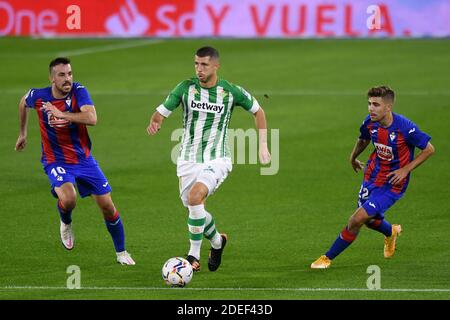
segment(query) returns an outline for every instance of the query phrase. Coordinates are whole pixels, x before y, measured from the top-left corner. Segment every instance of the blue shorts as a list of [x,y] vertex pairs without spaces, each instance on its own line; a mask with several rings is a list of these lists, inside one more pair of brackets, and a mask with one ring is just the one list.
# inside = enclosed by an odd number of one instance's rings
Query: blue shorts
[[112,190],[106,178],[97,163],[93,160],[86,163],[78,164],[74,164],[54,163],[47,165],[44,169],[50,181],[52,194],[57,198],[57,194],[54,190],[55,187],[59,187],[65,183],[69,182],[77,186],[79,193],[82,198],[92,195],[102,195],[111,192]]
[[373,185],[366,185],[363,183],[359,192],[358,207],[363,207],[371,218],[384,219],[384,213],[398,201],[402,196],[402,194],[397,194],[392,192],[389,187],[376,187]]

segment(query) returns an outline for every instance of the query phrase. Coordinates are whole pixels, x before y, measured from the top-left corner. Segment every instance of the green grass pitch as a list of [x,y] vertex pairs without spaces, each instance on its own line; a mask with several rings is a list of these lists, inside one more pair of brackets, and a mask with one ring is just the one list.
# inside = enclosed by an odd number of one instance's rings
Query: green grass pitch
[[[75,40],[71,39],[47,40],[2,38],[0,42],[0,135],[1,185],[0,190],[0,299],[450,299],[450,257],[449,216],[450,145],[448,121],[450,117],[450,40],[164,40],[153,43],[149,40]],[[207,208],[214,215],[219,231],[228,233],[229,239],[221,268],[213,274],[206,269],[208,244],[205,240],[202,251],[203,271],[195,275],[188,288],[170,289],[161,280],[160,270],[167,258],[186,254],[188,247],[186,212],[179,199],[175,165],[169,159],[176,142],[170,140],[172,130],[181,127],[181,110],[174,112],[157,136],[148,137],[145,130],[152,112],[178,82],[193,75],[193,53],[206,43],[217,47],[222,55],[220,76],[242,86],[255,95],[265,109],[269,126],[280,133],[280,167],[277,175],[261,176],[259,165],[237,165],[217,193],[208,200]],[[40,141],[35,112],[31,112],[27,148],[23,153],[16,153],[13,148],[18,135],[17,103],[29,88],[48,86],[47,69],[49,61],[62,52],[72,58],[74,79],[87,87],[95,103],[99,119],[97,126],[89,128],[95,156],[113,188],[113,199],[122,216],[125,226],[127,248],[138,264],[133,267],[118,266],[112,244],[99,211],[91,199],[79,199],[73,215],[76,244],[72,252],[65,251],[59,241],[59,218],[40,161]],[[327,250],[354,210],[362,176],[352,171],[348,158],[358,134],[358,129],[367,112],[365,93],[370,86],[383,84],[391,86],[398,94],[395,110],[411,119],[432,136],[437,153],[414,173],[406,195],[385,215],[390,222],[403,224],[404,232],[398,242],[398,251],[392,260],[383,259],[383,236],[363,228],[356,242],[325,271],[309,270],[310,263]],[[381,291],[365,291],[369,265],[378,265],[381,270]],[[238,108],[233,115],[230,127],[247,129],[255,126],[251,115]],[[81,268],[81,290],[65,290],[70,264]],[[371,146],[359,159],[366,161]]]

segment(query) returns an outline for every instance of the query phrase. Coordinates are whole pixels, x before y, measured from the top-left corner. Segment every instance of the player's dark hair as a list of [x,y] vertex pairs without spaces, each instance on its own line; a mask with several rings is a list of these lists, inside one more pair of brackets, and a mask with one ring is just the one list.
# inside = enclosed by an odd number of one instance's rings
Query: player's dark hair
[[199,57],[206,57],[208,56],[213,59],[219,59],[219,53],[215,48],[207,46],[206,46],[197,50],[196,55]]
[[367,94],[368,98],[371,97],[380,97],[384,100],[394,103],[395,99],[395,93],[392,89],[387,86],[381,86],[379,87],[374,87],[370,88]]
[[69,58],[63,57],[58,57],[56,58],[50,62],[49,66],[49,70],[50,74],[52,72],[52,68],[57,65],[61,64],[66,65],[71,63]]

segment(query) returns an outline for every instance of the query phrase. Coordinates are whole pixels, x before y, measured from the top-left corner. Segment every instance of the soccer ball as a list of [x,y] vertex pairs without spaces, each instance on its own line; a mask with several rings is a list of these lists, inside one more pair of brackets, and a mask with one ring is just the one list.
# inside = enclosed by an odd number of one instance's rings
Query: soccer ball
[[193,269],[190,263],[186,259],[179,257],[173,257],[166,261],[162,268],[162,277],[165,282],[169,285],[175,287],[183,287],[188,284],[191,280],[193,276]]

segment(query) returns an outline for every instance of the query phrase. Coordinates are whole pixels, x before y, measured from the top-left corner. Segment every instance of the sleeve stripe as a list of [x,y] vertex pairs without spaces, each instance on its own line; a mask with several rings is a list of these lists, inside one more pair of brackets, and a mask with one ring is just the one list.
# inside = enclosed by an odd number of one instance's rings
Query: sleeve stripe
[[169,117],[172,112],[168,109],[162,104],[160,105],[155,109],[160,113],[160,114],[167,118],[168,117]]
[[260,109],[260,106],[256,99],[254,99],[253,102],[253,104],[250,110],[248,111],[254,114],[255,113]]
[[29,105],[28,101],[31,97],[32,98],[34,91],[35,90],[31,89],[26,93],[25,98],[25,106],[29,108],[34,108],[34,106],[33,105]]

